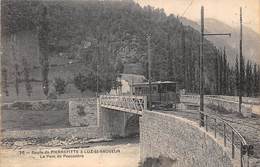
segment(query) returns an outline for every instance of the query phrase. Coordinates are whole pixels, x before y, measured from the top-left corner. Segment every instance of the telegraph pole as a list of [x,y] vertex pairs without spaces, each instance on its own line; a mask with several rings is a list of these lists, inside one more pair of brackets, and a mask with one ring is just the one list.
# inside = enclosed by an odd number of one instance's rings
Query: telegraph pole
[[148,48],[148,71],[149,85],[149,110],[152,110],[152,102],[151,95],[152,97],[151,93],[152,95],[151,79],[151,50],[150,46],[151,48],[150,44],[151,36],[149,35],[147,36]]
[[240,73],[239,78],[239,112],[241,113],[242,96],[243,94],[243,82],[242,84],[243,80],[242,82],[243,79],[242,74],[243,76],[241,68],[243,65],[242,66],[243,61],[242,48],[242,7],[240,7],[240,62],[239,75]]
[[[200,55],[199,59],[200,61],[200,111],[203,112],[204,110],[204,73],[203,75],[204,70],[203,67],[204,69],[203,60],[203,50],[204,34],[204,8],[202,5],[201,10],[201,29],[200,46],[200,53],[199,51]],[[204,126],[204,114],[202,113],[200,113],[200,126]]]
[[203,115],[204,107],[204,67],[203,56],[203,52],[204,36],[213,36],[222,35],[227,36],[225,35],[231,36],[231,33],[204,33],[204,8],[202,5],[201,10],[201,30],[200,47],[200,79],[200,112],[200,126],[204,127],[204,113]]

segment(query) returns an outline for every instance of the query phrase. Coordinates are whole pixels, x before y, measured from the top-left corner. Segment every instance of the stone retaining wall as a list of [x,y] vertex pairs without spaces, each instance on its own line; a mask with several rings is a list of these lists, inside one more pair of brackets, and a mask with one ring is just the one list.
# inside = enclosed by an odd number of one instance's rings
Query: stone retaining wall
[[56,112],[60,112],[59,116],[63,116],[64,121],[68,120],[69,125],[63,128],[59,128],[55,127],[51,121],[45,119],[45,124],[50,128],[46,129],[42,127],[36,127],[32,130],[7,130],[2,132],[2,136],[8,138],[14,138],[37,137],[72,137],[70,136],[79,137],[94,138],[101,134],[98,127],[97,119],[97,102],[96,98],[83,98],[85,99],[61,100],[48,100],[16,102],[3,104],[1,106],[2,110],[6,110],[7,112],[16,110],[20,112],[24,112],[31,111],[33,118],[41,120],[42,119],[39,115],[39,110],[42,113],[46,113],[45,115],[49,113]]
[[70,101],[69,104],[69,122],[71,126],[93,126],[97,125],[97,102],[96,98],[86,98],[88,99],[84,99],[84,101]]
[[[226,96],[215,96],[211,95],[213,96],[205,96],[204,99],[204,103],[207,105],[213,105],[218,107],[222,107],[226,110],[230,112],[237,112],[239,111],[239,107],[238,103],[235,98],[236,97]],[[257,104],[256,102],[257,102],[256,98],[248,98],[246,103],[242,103],[241,109],[242,113],[244,116],[248,116],[250,117],[252,113],[253,113],[257,114],[259,109],[260,109],[260,105]],[[182,95],[180,99],[181,102],[184,103],[193,103],[199,105],[200,99],[199,95]],[[249,102],[251,101],[249,100],[253,101],[251,100],[254,99],[254,102]],[[245,100],[247,100],[246,99],[242,98]],[[233,99],[234,101],[231,100]]]
[[148,158],[158,158],[159,156],[168,157],[172,159],[173,163],[173,167],[220,167],[228,167],[237,166],[233,164],[239,164],[237,160],[231,160],[231,154],[227,152],[221,144],[213,137],[197,126],[197,124],[186,119],[177,117],[172,115],[149,111],[145,111],[140,121],[140,149],[141,161],[144,162]]

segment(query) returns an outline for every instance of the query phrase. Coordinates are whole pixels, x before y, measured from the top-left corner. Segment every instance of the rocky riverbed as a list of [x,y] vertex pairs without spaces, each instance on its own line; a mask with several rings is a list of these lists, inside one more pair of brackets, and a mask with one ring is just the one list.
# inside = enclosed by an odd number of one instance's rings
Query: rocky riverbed
[[102,139],[86,140],[77,138],[64,140],[64,139],[55,138],[53,139],[46,139],[42,140],[36,139],[30,139],[8,140],[2,141],[1,147],[1,159],[0,157],[1,164],[5,164],[5,167],[31,167],[29,166],[38,167],[56,167],[60,166],[65,167],[80,167],[84,166],[99,167],[137,167],[139,162],[139,142],[138,138],[117,139],[113,140],[109,139]]

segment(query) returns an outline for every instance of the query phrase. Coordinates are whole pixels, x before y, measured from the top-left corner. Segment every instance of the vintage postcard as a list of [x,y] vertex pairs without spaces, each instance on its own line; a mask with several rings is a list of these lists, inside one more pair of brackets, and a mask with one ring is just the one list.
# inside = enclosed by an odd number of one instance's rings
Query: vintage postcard
[[0,162],[0,167],[177,167],[260,167],[260,0],[106,0],[1,0],[1,66]]

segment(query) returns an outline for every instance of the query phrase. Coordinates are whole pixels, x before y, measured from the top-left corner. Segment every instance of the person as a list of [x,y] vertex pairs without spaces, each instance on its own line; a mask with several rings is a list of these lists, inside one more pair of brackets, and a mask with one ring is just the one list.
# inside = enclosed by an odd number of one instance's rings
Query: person
[[51,99],[57,99],[57,93],[55,88],[55,84],[56,84],[54,80],[50,85],[49,94],[48,92],[48,97],[46,98]]

